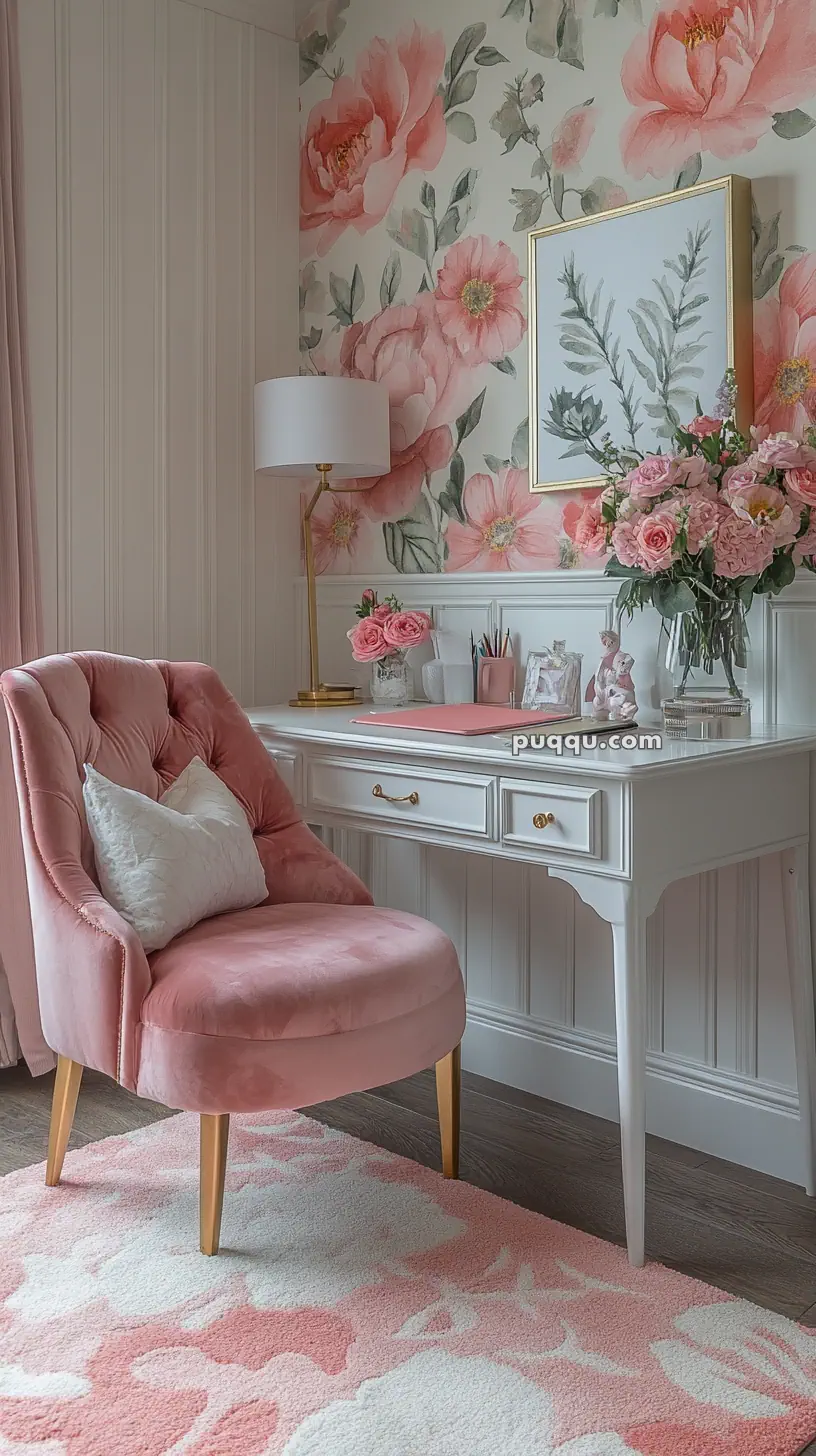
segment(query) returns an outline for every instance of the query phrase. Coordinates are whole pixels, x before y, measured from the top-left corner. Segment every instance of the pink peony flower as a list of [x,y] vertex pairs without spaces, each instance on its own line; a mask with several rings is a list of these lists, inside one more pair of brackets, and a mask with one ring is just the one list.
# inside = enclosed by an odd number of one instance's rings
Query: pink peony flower
[[809,446],[803,443],[792,433],[783,431],[771,435],[759,444],[756,453],[758,462],[767,467],[783,470],[790,470],[800,467],[811,467],[816,465],[816,452]]
[[374,316],[368,323],[347,327],[341,348],[342,372],[354,377],[383,382],[389,390],[391,430],[391,471],[373,481],[371,488],[359,497],[367,514],[376,520],[393,520],[409,515],[418,498],[426,475],[448,465],[454,448],[449,424],[461,414],[474,394],[473,376],[443,336],[432,294],[423,293],[411,305],[392,305]]
[[446,534],[447,553],[445,571],[541,570],[560,566],[560,551],[558,533],[559,521],[550,504],[529,491],[527,470],[506,468],[501,471],[497,482],[488,474],[476,474],[467,481],[463,494],[463,503],[467,518],[466,525],[451,519]]
[[584,195],[589,194],[597,200],[597,210],[610,210],[627,204],[629,199],[625,190],[620,186],[607,177],[600,176],[595,178],[584,191]]
[[710,436],[721,433],[723,421],[712,416],[700,415],[695,418],[685,427],[687,432],[702,440]]
[[816,471],[810,468],[799,467],[786,470],[784,477],[785,485],[789,492],[799,500],[810,505],[816,505]]
[[774,113],[794,108],[816,89],[816,15],[809,0],[663,0],[651,19],[648,34],[637,35],[623,60],[621,79],[626,96],[635,109],[621,134],[621,150],[626,169],[636,177],[662,177],[681,168],[692,154],[710,152],[722,160],[753,149],[771,127]]
[[674,512],[658,509],[647,515],[643,516],[637,527],[636,534],[639,564],[648,572],[654,573],[670,566],[674,557],[675,542],[678,532],[678,521]]
[[769,430],[802,432],[816,416],[816,254],[811,253],[802,256],[785,270],[780,283],[778,299],[763,299],[754,305],[754,349],[756,417],[755,443],[760,445],[759,431],[767,435]]
[[800,526],[800,511],[795,516],[782,491],[761,481],[734,492],[731,501],[731,508],[738,517],[751,521],[755,526],[772,526],[775,541],[777,545],[791,544]]
[[738,493],[755,485],[759,478],[756,468],[747,462],[731,467],[723,473],[722,482],[722,491],[729,500]]
[[615,526],[612,533],[612,548],[617,559],[623,566],[633,567],[639,564],[638,552],[639,546],[637,531],[641,518],[636,516],[626,521],[619,521]]
[[675,469],[678,483],[682,483],[689,489],[700,489],[706,487],[710,484],[708,463],[703,456],[695,454],[687,457],[679,456],[675,458]]
[[714,534],[724,508],[715,500],[695,490],[686,499],[688,514],[686,525],[688,551],[692,554],[697,554]]
[[720,520],[714,541],[714,562],[716,574],[728,578],[733,578],[760,573],[772,562],[775,542],[773,527],[756,526],[751,522],[740,517],[732,511],[727,511]]
[[324,255],[349,225],[362,234],[382,221],[404,174],[411,169],[434,170],[441,158],[447,141],[442,99],[436,92],[445,61],[445,41],[440,33],[432,34],[416,25],[391,44],[377,37],[359,59],[354,77],[341,75],[335,79],[329,98],[316,104],[309,115],[300,155],[301,231],[319,230],[317,252]]
[[382,625],[374,621],[373,617],[369,616],[359,620],[357,624],[347,632],[347,636],[352,645],[352,655],[355,660],[361,662],[371,662],[389,654],[393,650],[386,641]]
[[402,610],[391,614],[383,624],[383,634],[387,643],[394,648],[406,649],[420,645],[428,639],[431,629],[431,619],[425,612],[414,610]]
[[332,492],[323,495],[311,517],[311,528],[315,570],[318,574],[330,572],[347,573],[355,570],[357,554],[369,543],[367,539],[373,529],[360,507],[356,496]]
[[601,555],[608,551],[607,531],[598,498],[587,503],[576,523],[573,538],[577,547],[588,555]]
[[567,111],[552,133],[552,164],[556,170],[562,172],[574,170],[578,167],[586,152],[595,130],[596,122],[596,109],[592,104],[577,106]]
[[670,455],[657,454],[644,457],[643,461],[624,478],[634,501],[644,501],[661,495],[674,485],[678,478],[675,457]]
[[492,243],[484,234],[461,239],[449,248],[439,273],[435,295],[442,333],[469,365],[498,360],[514,350],[522,339],[526,327],[521,289],[522,280],[515,253],[503,242]]

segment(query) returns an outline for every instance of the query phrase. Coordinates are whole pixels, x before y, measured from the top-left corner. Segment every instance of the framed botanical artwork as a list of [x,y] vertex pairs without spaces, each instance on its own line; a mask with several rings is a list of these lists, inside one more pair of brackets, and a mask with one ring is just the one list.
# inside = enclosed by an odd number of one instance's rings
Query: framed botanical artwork
[[696,399],[709,412],[727,367],[737,370],[739,423],[750,424],[753,409],[751,188],[748,179],[731,176],[536,231],[529,234],[530,346],[530,489],[540,492],[602,485],[601,457],[603,436],[646,453],[666,447],[675,429],[697,414]]

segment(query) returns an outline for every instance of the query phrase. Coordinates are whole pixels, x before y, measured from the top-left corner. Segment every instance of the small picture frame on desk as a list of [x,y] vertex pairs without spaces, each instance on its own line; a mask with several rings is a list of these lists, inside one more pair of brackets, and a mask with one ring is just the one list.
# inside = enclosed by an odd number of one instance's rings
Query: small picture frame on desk
[[564,644],[559,642],[552,648],[539,651],[531,651],[528,655],[521,708],[531,711],[548,708],[555,708],[578,717],[581,709],[581,655],[564,651]]

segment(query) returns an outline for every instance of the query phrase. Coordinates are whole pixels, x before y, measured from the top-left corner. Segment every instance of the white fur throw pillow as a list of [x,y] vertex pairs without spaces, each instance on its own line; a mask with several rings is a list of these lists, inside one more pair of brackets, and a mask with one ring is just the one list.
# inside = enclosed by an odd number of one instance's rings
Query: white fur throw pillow
[[86,763],[83,793],[86,816],[93,842],[100,886],[106,899],[135,930],[147,952],[157,950],[202,919],[223,912],[255,906],[268,897],[265,876],[245,812],[233,794],[199,757],[195,757],[157,802],[139,792],[116,785]]

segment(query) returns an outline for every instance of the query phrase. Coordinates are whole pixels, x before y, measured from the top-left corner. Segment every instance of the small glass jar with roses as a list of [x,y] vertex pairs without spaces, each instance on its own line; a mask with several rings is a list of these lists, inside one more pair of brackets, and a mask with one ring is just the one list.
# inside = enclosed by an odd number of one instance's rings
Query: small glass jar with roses
[[430,615],[420,610],[406,610],[392,594],[380,603],[374,589],[366,589],[356,609],[358,623],[347,632],[355,661],[372,664],[371,699],[380,708],[401,708],[411,699],[413,687],[411,673],[406,657],[407,651],[428,641],[432,625]]

